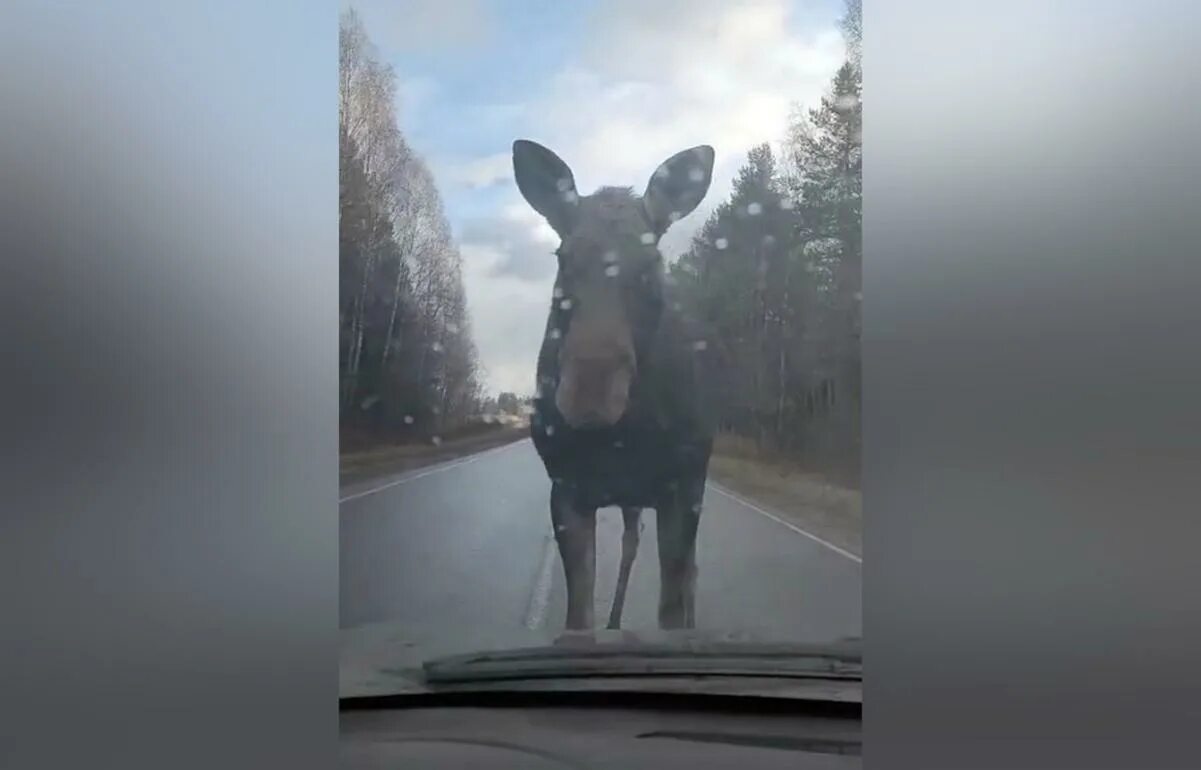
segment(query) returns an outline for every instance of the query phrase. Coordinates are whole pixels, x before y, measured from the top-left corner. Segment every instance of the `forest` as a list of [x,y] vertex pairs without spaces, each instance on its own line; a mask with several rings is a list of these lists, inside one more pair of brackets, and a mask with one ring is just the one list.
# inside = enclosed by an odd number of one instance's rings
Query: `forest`
[[355,11],[348,9],[341,15],[339,77],[339,268],[339,410],[343,436],[368,434],[385,435],[394,440],[436,439],[465,425],[475,410],[482,394],[478,358],[472,338],[462,277],[462,256],[452,236],[441,198],[429,169],[404,138],[395,112],[396,75],[374,50]]
[[669,274],[684,304],[713,325],[735,381],[722,418],[722,431],[749,441],[761,452],[792,459],[808,468],[824,471],[857,486],[860,458],[862,207],[861,3],[851,0],[841,21],[848,54],[818,105],[796,108],[783,136],[781,158],[765,143],[749,150],[728,198],[715,208]]

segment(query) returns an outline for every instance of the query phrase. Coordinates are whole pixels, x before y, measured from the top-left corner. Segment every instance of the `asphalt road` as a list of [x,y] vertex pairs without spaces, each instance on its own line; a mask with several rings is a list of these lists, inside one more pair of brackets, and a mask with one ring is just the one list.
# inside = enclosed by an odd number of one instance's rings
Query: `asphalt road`
[[[524,629],[551,637],[563,629],[565,596],[561,564],[552,539],[548,506],[549,482],[529,439],[394,478],[343,489],[340,505],[340,624],[343,629],[384,622],[469,634]],[[861,633],[861,563],[856,559],[710,484],[706,494],[698,539],[697,628],[714,631],[760,633],[803,641],[825,641]],[[654,512],[644,512],[642,541],[632,574],[622,627],[633,630],[656,628],[658,574]],[[598,625],[606,620],[616,579],[622,524],[618,508],[598,512],[596,614]]]

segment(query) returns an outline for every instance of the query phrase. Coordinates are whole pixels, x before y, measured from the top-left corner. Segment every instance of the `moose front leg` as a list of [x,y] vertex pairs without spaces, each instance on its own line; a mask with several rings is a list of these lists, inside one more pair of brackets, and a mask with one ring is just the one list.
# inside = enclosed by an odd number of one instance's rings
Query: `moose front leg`
[[663,629],[695,629],[696,539],[704,490],[703,480],[698,483],[682,482],[667,491],[656,511],[660,573],[659,625]]
[[594,624],[595,540],[595,508],[580,507],[573,498],[570,489],[556,482],[552,487],[551,500],[551,514],[553,527],[563,566],[567,593],[566,629],[571,630],[591,630]]

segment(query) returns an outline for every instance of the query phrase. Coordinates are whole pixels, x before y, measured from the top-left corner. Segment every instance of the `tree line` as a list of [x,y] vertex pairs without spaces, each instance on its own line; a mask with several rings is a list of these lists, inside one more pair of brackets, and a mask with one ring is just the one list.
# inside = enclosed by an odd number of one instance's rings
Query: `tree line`
[[340,229],[339,325],[340,417],[344,428],[432,438],[461,426],[477,407],[480,394],[480,369],[469,323],[461,271],[462,261],[430,170],[408,144],[398,125],[395,105],[396,77],[390,66],[380,60],[357,14],[350,8],[340,16],[339,109]]
[[853,481],[858,479],[860,452],[860,321],[862,259],[862,181],[861,6],[859,0],[849,0],[842,22],[848,54],[816,108],[794,110],[778,159],[766,143],[751,149],[735,179],[730,197],[713,211],[669,274],[685,304],[715,327],[719,343],[731,360],[732,388],[721,418],[722,430],[754,441],[761,450],[789,455]]

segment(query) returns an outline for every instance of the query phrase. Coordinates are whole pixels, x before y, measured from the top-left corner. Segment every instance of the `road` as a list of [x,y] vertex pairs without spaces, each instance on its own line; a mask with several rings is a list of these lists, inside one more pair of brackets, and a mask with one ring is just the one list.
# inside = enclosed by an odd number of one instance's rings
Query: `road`
[[[548,506],[549,482],[529,439],[391,479],[343,490],[340,505],[340,626],[344,629],[384,622],[471,633],[522,628],[549,635],[561,631],[565,612],[564,580],[551,534]],[[712,485],[706,494],[698,538],[697,628],[709,630],[760,633],[805,641],[825,641],[861,633],[861,563],[856,559]],[[646,511],[640,550],[632,571],[623,628],[656,629],[658,574],[654,513]],[[596,614],[599,625],[607,618],[616,579],[622,524],[618,508],[598,512]]]

